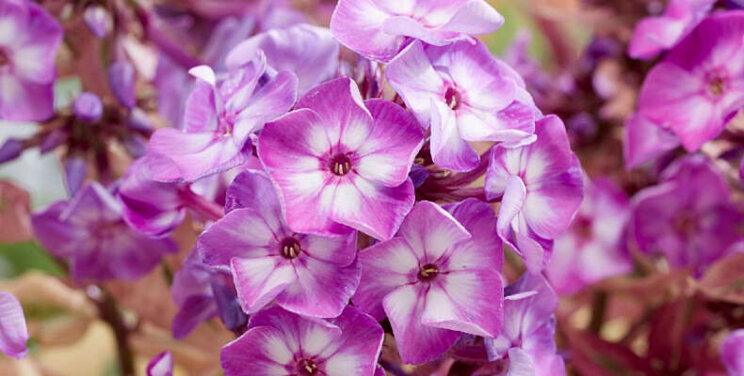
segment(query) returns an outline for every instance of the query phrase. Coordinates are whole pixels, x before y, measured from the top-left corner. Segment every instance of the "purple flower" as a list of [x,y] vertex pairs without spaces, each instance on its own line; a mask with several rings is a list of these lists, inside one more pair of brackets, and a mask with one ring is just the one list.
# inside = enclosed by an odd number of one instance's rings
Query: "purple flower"
[[204,264],[200,254],[197,250],[192,250],[184,261],[180,270],[174,274],[171,290],[171,297],[179,310],[173,320],[171,328],[173,337],[177,339],[185,337],[201,323],[215,317],[218,313],[213,291],[211,287],[212,280],[218,277],[219,272],[211,269],[208,265]]
[[84,92],[77,97],[73,104],[73,113],[78,120],[88,123],[93,123],[98,121],[103,114],[103,104],[100,98],[95,93]]
[[508,286],[505,290],[504,311],[504,325],[500,336],[494,339],[484,339],[490,361],[501,359],[510,361],[508,375],[558,376],[566,374],[564,363],[562,358],[556,354],[555,333],[556,322],[553,313],[558,307],[558,298],[545,279],[540,275],[525,273],[520,280]]
[[625,122],[624,133],[623,151],[626,168],[631,169],[636,168],[659,157],[672,150],[680,146],[680,141],[673,133],[668,130],[661,127],[639,114],[634,114]]
[[24,358],[28,352],[27,345],[29,335],[24,316],[23,310],[19,301],[11,293],[0,291],[0,351],[8,356],[20,359]]
[[174,183],[165,183],[152,180],[146,158],[140,158],[131,164],[125,176],[120,183],[118,189],[118,196],[123,206],[123,217],[132,228],[148,236],[159,237],[170,233],[181,223],[186,213],[185,206],[180,194],[181,189],[189,189]]
[[376,244],[360,252],[359,257],[362,268],[362,281],[353,299],[353,303],[379,320],[387,316],[391,324],[399,352],[404,363],[421,363],[435,359],[449,349],[461,336],[461,332],[492,338],[499,334],[502,321],[501,308],[503,293],[501,270],[503,265],[501,244],[495,232],[496,222],[492,208],[487,204],[475,199],[469,199],[458,204],[446,207],[446,211],[430,201],[420,201],[408,215],[394,238]]
[[726,368],[729,375],[732,376],[740,376],[744,375],[744,329],[740,329],[732,332],[727,336],[721,345],[720,351],[721,355],[721,359]]
[[633,266],[631,258],[625,246],[625,229],[630,217],[630,203],[627,197],[609,180],[601,178],[586,184],[586,192],[584,200],[576,217],[569,228],[567,233],[555,240],[554,247],[555,256],[549,262],[546,272],[554,288],[561,294],[573,294],[586,286],[611,276],[623,274],[631,271]]
[[206,66],[193,67],[189,72],[198,79],[194,89],[187,100],[182,130],[167,128],[157,130],[150,140],[148,159],[153,179],[161,181],[191,181],[243,164],[247,158],[244,148],[250,147],[249,138],[255,132],[261,129],[265,122],[274,118],[289,110],[295,102],[297,81],[293,73],[283,71],[270,78],[266,73],[266,60],[260,53],[254,60],[218,79],[212,69]]
[[673,47],[700,23],[711,9],[716,0],[670,0],[663,15],[654,17],[649,17],[642,20],[637,24],[632,38],[630,42],[628,53],[632,57],[640,59],[650,59],[662,52]]
[[31,1],[21,0],[5,0],[0,5],[0,119],[15,121],[44,121],[54,114],[53,86],[56,78],[55,56],[63,35],[63,31],[59,23],[40,6]]
[[228,206],[237,203],[239,207],[235,208],[209,228],[199,237],[198,245],[206,264],[228,268],[233,276],[239,300],[244,310],[250,314],[257,312],[273,300],[284,309],[303,315],[317,317],[336,317],[342,312],[359,283],[361,272],[356,260],[356,233],[329,238],[295,232],[288,228],[283,218],[279,202],[270,180],[261,172],[247,171],[238,176],[228,192]]
[[148,376],[172,376],[174,367],[173,360],[172,356],[170,352],[166,351],[166,352],[161,353],[152,359],[148,364],[146,371]]
[[226,64],[228,68],[236,68],[252,57],[260,50],[265,54],[269,66],[280,71],[286,70],[295,73],[298,79],[298,92],[302,94],[319,84],[333,77],[337,71],[340,46],[328,29],[305,24],[301,24],[284,29],[273,29],[257,35],[242,42],[229,52],[226,58]]
[[484,0],[415,0],[402,2],[398,0],[340,0],[331,18],[331,29],[335,37],[343,44],[367,58],[383,62],[390,62],[412,39],[419,39],[429,44],[442,46],[458,40],[473,40],[469,35],[489,34],[499,28],[505,19]]
[[226,376],[283,375],[320,375],[335,376],[366,375],[371,376],[375,374],[377,359],[381,350],[384,332],[374,319],[352,307],[347,307],[338,318],[328,321],[303,317],[285,311],[278,307],[271,307],[251,317],[249,329],[244,335],[223,347],[221,354],[221,363]]
[[744,219],[735,206],[730,202],[731,196],[729,187],[724,177],[703,156],[689,156],[676,162],[664,171],[659,184],[640,191],[633,199],[633,214],[632,223],[635,239],[642,252],[665,255],[670,265],[677,267],[691,267],[698,274],[707,266],[722,256],[728,247],[741,238],[739,227],[744,223]]
[[135,279],[144,275],[157,265],[165,253],[177,252],[177,245],[170,239],[153,239],[140,234],[129,227],[123,219],[121,205],[106,189],[95,181],[83,187],[73,199],[56,202],[45,210],[32,216],[32,224],[36,235],[41,244],[54,255],[69,260],[72,276],[77,280],[106,280],[116,278]]
[[258,140],[258,155],[280,193],[280,202],[288,225],[294,232],[325,234],[335,234],[347,231],[345,225],[362,231],[378,239],[390,239],[414,203],[414,187],[408,176],[411,165],[423,142],[423,135],[416,119],[402,108],[392,102],[375,99],[363,101],[356,85],[349,78],[341,78],[323,84],[310,91],[297,102],[296,110],[266,125]]
[[480,158],[468,141],[505,141],[515,144],[534,141],[534,113],[530,107],[521,104],[521,110],[512,109],[506,117],[507,109],[516,99],[517,84],[510,77],[511,72],[504,70],[502,65],[493,57],[484,44],[479,42],[460,41],[444,47],[424,46],[419,42],[414,42],[389,64],[386,70],[386,76],[391,85],[401,96],[407,105],[424,125],[431,126],[431,150],[433,161],[441,167],[459,171],[470,170],[478,166]]
[[669,53],[665,59],[651,70],[642,87],[639,100],[639,112],[653,122],[674,132],[688,151],[697,150],[702,144],[718,135],[724,128],[730,119],[744,104],[744,49],[741,48],[744,31],[744,11],[732,11],[713,15],[704,21]]
[[517,148],[509,148],[498,145],[493,149],[485,183],[486,196],[489,200],[501,198],[498,221],[498,232],[500,237],[524,259],[529,270],[535,274],[545,267],[549,259],[552,240],[562,235],[567,229],[579,207],[583,196],[583,179],[579,160],[571,150],[564,125],[558,117],[551,115],[540,120],[536,125],[537,142]]

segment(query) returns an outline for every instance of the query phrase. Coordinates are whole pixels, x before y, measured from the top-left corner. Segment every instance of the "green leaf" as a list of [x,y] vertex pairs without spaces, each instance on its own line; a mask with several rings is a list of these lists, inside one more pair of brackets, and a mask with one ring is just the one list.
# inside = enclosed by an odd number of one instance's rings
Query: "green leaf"
[[64,276],[64,272],[46,251],[35,242],[31,241],[13,244],[0,244],[0,279],[7,279],[17,277],[30,270],[37,270],[55,276]]

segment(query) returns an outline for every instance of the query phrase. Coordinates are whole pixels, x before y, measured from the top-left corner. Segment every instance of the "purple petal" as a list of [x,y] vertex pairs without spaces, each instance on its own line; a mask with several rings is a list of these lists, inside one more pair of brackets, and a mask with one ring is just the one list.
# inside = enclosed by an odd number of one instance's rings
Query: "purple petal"
[[27,346],[29,335],[23,311],[20,302],[10,293],[0,291],[0,351],[9,356],[14,358],[21,359],[25,357],[28,351]]
[[22,80],[19,78],[8,75],[0,75],[0,118],[10,121],[43,121],[49,119],[54,113],[54,97],[53,86],[50,82],[41,84]]
[[234,127],[234,138],[244,143],[250,134],[258,130],[268,121],[272,120],[285,113],[293,106],[297,98],[297,77],[291,72],[284,71],[279,73],[276,77],[256,91],[251,98],[249,103],[244,107],[239,114]]
[[287,28],[273,29],[257,35],[237,45],[226,57],[226,66],[237,66],[249,56],[253,56],[259,48],[265,53],[268,64],[278,71],[289,71],[295,73],[299,80],[298,91],[303,94],[313,87],[333,77],[337,69],[340,47],[328,29],[318,27],[305,24],[300,24]]
[[678,147],[680,142],[678,138],[672,133],[662,128],[639,114],[635,114],[629,118],[626,122],[624,130],[625,137],[623,146],[624,156],[627,168],[636,168],[663,155],[665,153]]
[[392,102],[376,99],[364,101],[366,106],[374,119],[374,126],[366,138],[366,142],[356,151],[359,155],[358,168],[359,174],[365,178],[389,187],[395,187],[401,185],[407,180],[409,171],[414,159],[423,143],[423,136],[418,122],[411,114]]
[[434,262],[460,242],[471,239],[470,233],[447,212],[438,205],[429,201],[419,201],[414,207],[401,226],[398,236],[402,236],[416,255],[422,265],[428,262]]
[[460,337],[460,333],[451,330],[436,328],[422,324],[420,319],[424,311],[424,298],[425,290],[419,284],[400,287],[387,295],[383,301],[383,307],[390,321],[400,355],[405,364],[417,364],[426,362],[436,359],[450,348]]
[[377,359],[382,347],[384,332],[378,323],[371,317],[359,311],[352,306],[348,306],[340,316],[331,321],[341,329],[343,333],[333,345],[326,348],[321,355],[326,358],[325,371],[328,376],[365,375],[370,375],[377,366]]
[[387,241],[380,242],[359,252],[359,261],[362,271],[361,281],[358,289],[352,299],[355,305],[380,321],[385,317],[382,305],[383,298],[397,287],[416,282],[416,276],[419,266],[418,256],[403,238],[396,237]]
[[111,64],[108,69],[108,75],[109,81],[112,91],[119,102],[125,107],[130,109],[136,106],[135,90],[135,81],[136,79],[134,66],[128,60],[120,60]]
[[221,365],[226,375],[233,376],[276,375],[285,375],[295,370],[288,369],[292,359],[293,353],[285,342],[284,334],[277,328],[265,326],[258,326],[250,329],[240,337],[222,348],[220,356]]
[[721,359],[730,375],[739,375],[744,374],[744,330],[736,330],[727,336],[721,345]]
[[187,98],[184,107],[184,112],[182,126],[184,131],[193,132],[209,132],[214,131],[217,127],[218,118],[217,109],[217,100],[215,97],[215,86],[200,78],[194,83],[194,87]]
[[279,247],[277,245],[278,229],[279,222],[274,222],[270,218],[279,219],[276,212],[256,212],[256,208],[246,209],[241,208],[232,211],[215,223],[200,235],[198,241],[198,247],[206,264],[227,266],[234,257],[247,258],[259,258],[281,254]]
[[278,304],[283,308],[291,312],[312,317],[336,317],[341,313],[358,286],[361,275],[361,267],[355,262],[345,267],[341,267],[309,257],[297,259],[295,270],[297,277],[296,282],[288,286],[276,299]]
[[488,34],[498,29],[505,21],[502,15],[500,14],[486,2],[482,0],[470,0],[460,7],[454,15],[443,25],[439,27],[439,31],[452,31],[464,34],[480,35],[484,34]]
[[431,101],[431,141],[430,139],[432,158],[434,163],[441,167],[457,171],[468,171],[473,169],[478,166],[480,159],[479,155],[468,142],[462,139],[459,132],[456,114],[444,103]]
[[233,258],[230,264],[240,303],[246,313],[251,314],[257,312],[296,281],[298,277],[290,262],[278,255],[251,259]]
[[172,334],[175,339],[180,339],[186,336],[192,331],[201,323],[218,315],[217,308],[213,296],[196,295],[198,296],[192,296],[185,300],[178,312],[173,319],[171,330]]
[[172,356],[170,352],[166,351],[158,355],[151,360],[148,364],[146,372],[147,372],[147,376],[172,376],[174,366]]
[[171,128],[164,128],[157,131],[153,134],[150,140],[147,159],[153,179],[164,182],[183,181],[193,181],[205,176],[223,171],[239,165],[245,161],[246,157],[241,150],[243,146],[235,144],[232,139],[216,139],[212,133],[187,133]]
[[400,94],[407,107],[411,109],[424,126],[428,128],[430,123],[431,100],[440,100],[446,89],[444,81],[435,70],[424,51],[422,43],[418,42],[413,42],[388,64],[385,71],[386,78],[395,91]]
[[381,27],[390,14],[378,2],[371,0],[340,0],[331,18],[330,27],[334,36],[344,45],[368,58],[384,62],[389,62],[398,53],[406,38],[399,35],[391,35],[384,32]]
[[500,333],[503,314],[501,304],[503,300],[503,287],[500,274],[495,270],[485,268],[481,270],[451,270],[447,275],[440,278],[441,282],[434,282],[425,297],[425,304],[421,319],[422,324],[434,327],[458,331],[480,336],[493,337]]

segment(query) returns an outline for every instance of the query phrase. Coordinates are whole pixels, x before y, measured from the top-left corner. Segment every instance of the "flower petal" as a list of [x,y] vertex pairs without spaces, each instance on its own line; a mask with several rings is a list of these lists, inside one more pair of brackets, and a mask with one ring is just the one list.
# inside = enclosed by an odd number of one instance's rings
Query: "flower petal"
[[285,342],[284,333],[277,328],[266,326],[252,327],[247,332],[237,339],[223,347],[220,356],[221,365],[226,375],[237,376],[252,376],[256,375],[267,376],[284,376],[292,372],[288,368],[294,354]]
[[10,293],[0,291],[0,351],[9,356],[19,359],[24,358],[28,352],[27,345],[29,334],[21,305],[17,299]]
[[432,157],[434,163],[441,167],[457,171],[468,171],[473,169],[478,166],[480,159],[478,154],[469,143],[461,138],[457,124],[457,119],[454,112],[445,103],[437,101],[431,101],[431,137],[430,141]]
[[266,257],[274,255],[278,256],[281,252],[277,243],[277,228],[273,228],[263,217],[262,213],[257,213],[255,208],[249,209],[236,209],[229,213],[211,226],[198,237],[198,248],[206,264],[228,266],[233,258],[237,257],[249,259]]
[[290,285],[297,280],[297,275],[290,262],[280,256],[272,256],[253,259],[232,258],[231,263],[231,268],[239,301],[245,312],[251,314],[260,310]]

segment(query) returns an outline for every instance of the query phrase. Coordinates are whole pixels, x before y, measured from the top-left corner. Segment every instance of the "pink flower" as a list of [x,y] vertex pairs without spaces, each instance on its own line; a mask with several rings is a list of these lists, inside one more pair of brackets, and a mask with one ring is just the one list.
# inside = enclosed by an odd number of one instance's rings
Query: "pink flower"
[[191,181],[238,166],[246,161],[250,151],[243,151],[246,147],[250,148],[249,137],[260,130],[264,123],[281,115],[292,107],[296,98],[297,79],[292,73],[284,71],[273,76],[266,73],[266,61],[262,53],[258,53],[255,59],[219,78],[208,66],[199,66],[191,69],[190,73],[198,79],[194,89],[187,100],[182,130],[166,128],[156,131],[150,140],[148,152],[148,162],[153,179],[160,181]]
[[386,70],[386,76],[391,85],[401,96],[408,106],[425,126],[431,125],[431,150],[433,161],[441,167],[459,171],[471,170],[479,164],[480,157],[468,141],[504,141],[514,145],[533,142],[535,112],[529,104],[518,101],[517,93],[520,89],[511,69],[495,59],[483,43],[460,41],[444,47],[425,46],[418,42],[414,42],[389,64]]
[[496,220],[489,205],[474,199],[470,199],[448,207],[446,211],[430,201],[420,201],[408,215],[394,238],[376,244],[360,252],[359,257],[362,268],[362,281],[352,300],[356,306],[381,320],[386,315],[391,323],[400,355],[405,363],[421,363],[435,359],[446,351],[465,333],[488,337],[498,336],[501,327],[503,290],[501,271],[503,263],[501,243],[495,234]]
[[650,59],[662,52],[673,47],[681,40],[704,19],[716,1],[712,0],[670,0],[663,15],[655,17],[649,17],[642,20],[637,24],[629,46],[628,54],[632,57],[640,59]]
[[457,40],[472,40],[469,35],[489,34],[499,28],[505,19],[484,0],[414,0],[410,1],[390,0],[340,0],[331,18],[331,29],[335,37],[343,44],[365,57],[382,62],[388,62],[393,58],[409,43],[415,38],[430,44],[443,46]]
[[362,231],[378,239],[390,239],[414,203],[414,187],[408,176],[411,165],[423,142],[423,135],[416,119],[402,108],[392,102],[374,99],[363,102],[357,87],[349,78],[340,78],[318,86],[299,100],[294,111],[266,125],[258,140],[258,155],[279,192],[279,199],[289,228],[298,233],[337,234],[347,232],[346,225]]
[[247,376],[280,375],[373,376],[379,373],[376,364],[383,342],[383,330],[375,320],[352,307],[347,307],[339,317],[329,321],[307,318],[287,312],[278,307],[273,307],[258,313],[251,318],[248,331],[244,335],[223,347],[221,354],[221,363],[226,376]]
[[728,122],[744,104],[744,38],[744,11],[732,11],[713,15],[704,21],[670,52],[665,59],[651,70],[644,83],[639,97],[639,112],[651,121],[674,132],[688,151],[694,151],[700,148],[704,143],[718,135],[725,127]]
[[147,372],[147,376],[173,376],[173,369],[174,365],[172,356],[170,352],[166,351],[166,352],[161,353],[151,360],[148,364],[146,372]]
[[721,359],[723,362],[729,375],[734,376],[740,376],[744,375],[744,329],[740,329],[734,331],[727,336],[721,345]]
[[56,76],[55,56],[63,36],[63,30],[59,23],[40,6],[31,1],[21,0],[7,0],[0,2],[0,119],[15,121],[44,121],[54,114],[54,100],[53,87]]
[[500,237],[524,259],[529,270],[535,274],[545,267],[549,259],[552,240],[562,235],[567,229],[579,207],[583,197],[583,179],[579,160],[571,150],[564,125],[558,117],[551,115],[540,120],[536,125],[537,142],[517,148],[508,148],[498,144],[493,150],[485,184],[486,196],[490,199],[501,199],[498,221],[498,232]]
[[270,181],[263,173],[247,171],[238,176],[228,192],[228,203],[238,203],[240,207],[232,209],[228,214],[206,230],[199,238],[198,246],[206,264],[227,268],[232,273],[240,304],[248,314],[256,313],[273,300],[280,306],[289,311],[308,316],[319,317],[336,317],[341,313],[356,289],[360,278],[360,269],[356,260],[356,233],[328,238],[320,236],[297,233],[288,228],[284,220],[274,188]]
[[639,167],[644,164],[658,158],[666,153],[679,147],[680,143],[679,139],[669,130],[661,127],[639,114],[634,114],[626,121],[624,129],[623,152],[626,168],[631,169]]
[[633,269],[633,263],[625,244],[625,235],[631,212],[629,199],[608,179],[600,178],[586,184],[585,197],[577,215],[566,234],[556,239],[554,245],[555,256],[551,259],[546,271],[551,283],[558,293],[563,294],[575,293],[584,287],[608,277],[628,273]]

